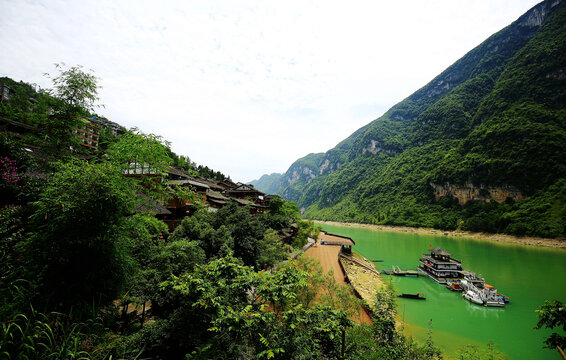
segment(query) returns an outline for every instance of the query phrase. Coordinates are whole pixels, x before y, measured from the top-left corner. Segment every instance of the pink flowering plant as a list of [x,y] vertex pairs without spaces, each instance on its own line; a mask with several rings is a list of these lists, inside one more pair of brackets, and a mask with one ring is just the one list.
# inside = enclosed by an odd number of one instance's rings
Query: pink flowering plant
[[7,184],[16,184],[21,179],[18,175],[18,169],[16,160],[13,160],[6,156],[2,156],[4,157],[0,157],[0,172],[3,182]]

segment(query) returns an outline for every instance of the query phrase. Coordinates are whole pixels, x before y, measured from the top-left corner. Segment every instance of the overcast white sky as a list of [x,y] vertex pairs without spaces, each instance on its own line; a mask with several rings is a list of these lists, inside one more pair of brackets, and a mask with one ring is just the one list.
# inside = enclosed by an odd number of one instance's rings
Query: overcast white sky
[[492,34],[509,24],[540,1],[536,0],[491,0],[317,1],[128,1],[110,0],[78,1],[60,0],[38,1],[0,0],[0,75],[50,88],[50,81],[42,75],[46,72],[56,73],[53,63],[80,64],[100,77],[100,103],[106,105],[98,113],[128,128],[136,126],[145,132],[161,135],[172,144],[172,151],[231,176],[233,180],[248,182],[266,173],[283,172],[297,159],[313,152],[324,152],[418,89]]

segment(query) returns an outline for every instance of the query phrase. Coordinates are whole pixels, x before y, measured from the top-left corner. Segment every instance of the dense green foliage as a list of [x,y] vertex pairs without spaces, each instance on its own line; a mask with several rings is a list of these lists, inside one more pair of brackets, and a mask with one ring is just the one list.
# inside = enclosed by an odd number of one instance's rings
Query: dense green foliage
[[350,324],[344,313],[326,308],[302,308],[298,294],[308,286],[308,273],[289,265],[276,272],[256,272],[229,256],[198,267],[195,272],[173,277],[160,285],[160,298],[154,302],[160,308],[154,312],[163,319],[147,326],[131,340],[147,347],[145,354],[165,358],[181,358],[187,353],[200,358],[205,357],[244,358],[249,356],[287,358],[298,358],[300,353],[310,359],[315,354],[336,353],[338,342],[331,340]]
[[[56,77],[54,91],[41,94],[58,106],[59,115],[46,119],[46,125],[62,130],[50,132],[48,142],[35,137],[35,151],[25,150],[31,139],[0,136],[1,163],[0,258],[0,357],[9,359],[116,358],[193,359],[204,358],[256,358],[301,359],[340,358],[343,352],[350,358],[378,357],[431,359],[431,344],[420,346],[398,335],[391,320],[386,325],[359,327],[350,319],[359,311],[361,303],[348,288],[337,284],[331,274],[323,274],[319,264],[302,256],[294,262],[287,261],[291,252],[297,253],[310,237],[317,237],[321,228],[302,220],[297,205],[278,198],[272,199],[266,214],[252,217],[250,209],[231,202],[214,213],[200,206],[196,195],[190,191],[164,185],[161,180],[170,165],[184,166],[198,175],[198,168],[185,156],[177,156],[159,136],[143,133],[136,129],[119,134],[104,130],[98,153],[82,154],[72,147],[70,128],[78,116],[91,115],[96,97],[96,78],[73,66]],[[175,196],[194,201],[195,209],[170,235],[167,225],[147,212],[155,201],[165,202]],[[394,334],[395,339],[366,348],[356,343],[370,344],[382,338]],[[201,174],[225,178],[203,166]],[[394,317],[393,299],[390,294],[389,319]],[[26,115],[16,119],[27,122]]]
[[47,119],[47,111],[53,100],[48,94],[40,89],[37,92],[33,85],[22,82],[17,82],[7,77],[0,77],[0,84],[7,86],[14,92],[10,94],[10,102],[0,102],[0,118],[19,122],[35,126],[44,125]]
[[120,229],[126,216],[132,212],[134,195],[127,181],[124,181],[120,169],[108,163],[91,164],[78,160],[70,162],[57,164],[57,169],[40,195],[38,201],[31,204],[33,211],[29,220],[28,237],[20,245],[20,249],[27,263],[28,272],[42,279],[39,290],[42,303],[52,303],[53,309],[67,312],[73,307],[77,310],[99,303],[106,304],[117,296],[123,283],[127,281],[133,265],[127,253],[128,244]]
[[[74,66],[54,78],[55,87],[50,93],[34,94],[48,99],[56,116],[46,117],[43,125],[50,128],[48,141],[35,137],[33,156],[25,148],[31,139],[0,136],[2,206],[0,213],[0,319],[1,324],[0,351],[2,358],[85,358],[136,357],[142,350],[161,358],[170,353],[180,358],[203,347],[216,354],[235,354],[241,350],[225,349],[226,338],[210,349],[208,329],[218,321],[229,321],[237,313],[221,319],[209,315],[208,322],[198,322],[206,312],[197,308],[179,318],[175,298],[188,295],[166,286],[171,276],[205,279],[222,293],[228,290],[224,285],[222,274],[227,275],[226,281],[234,281],[233,273],[206,273],[218,264],[244,272],[240,283],[230,290],[236,297],[227,296],[224,300],[227,310],[233,309],[247,297],[251,288],[263,289],[262,322],[255,325],[262,327],[269,323],[275,330],[264,337],[250,339],[264,357],[283,352],[283,348],[273,348],[266,339],[281,330],[280,338],[292,341],[286,345],[289,354],[297,342],[312,344],[302,352],[336,351],[336,345],[325,340],[349,324],[345,313],[327,308],[304,309],[297,303],[295,290],[310,285],[307,273],[291,266],[269,278],[268,273],[255,271],[272,267],[287,258],[292,247],[281,243],[279,231],[293,226],[297,227],[296,246],[301,246],[318,230],[312,223],[301,220],[297,206],[276,198],[265,216],[251,217],[249,208],[238,206],[234,201],[213,214],[202,209],[185,219],[169,237],[167,225],[142,210],[151,208],[151,200],[164,201],[173,196],[197,199],[187,191],[162,185],[161,179],[170,165],[187,165],[198,174],[226,178],[206,167],[198,167],[186,157],[175,155],[160,137],[134,129],[119,135],[106,131],[98,156],[85,157],[72,149],[71,131],[78,116],[87,116],[93,109],[97,90],[95,77]],[[171,336],[167,343],[156,341],[150,350],[146,345],[156,327],[165,324],[171,328],[184,323],[194,324],[199,335],[188,348],[184,340]],[[25,114],[38,111],[26,102],[19,107],[17,90],[14,101],[2,104],[8,119],[31,124]],[[143,329],[145,312],[139,320],[128,308],[128,304],[153,304],[151,314],[157,321]],[[276,315],[267,305],[277,308],[289,324],[278,324]],[[293,336],[295,324],[305,328],[304,336]],[[235,338],[252,335],[251,330],[233,331]],[[216,305],[204,296],[204,308]],[[27,89],[25,84],[10,83],[11,87]],[[21,99],[34,99],[30,91]],[[314,328],[317,332],[319,340],[312,336]],[[124,311],[118,312],[119,305],[124,305]],[[8,113],[15,108],[22,111]]]
[[[325,154],[311,154],[295,162],[278,181],[281,185],[278,192],[288,200],[295,201],[307,217],[327,220],[431,227],[545,236],[566,236],[564,216],[566,207],[563,194],[566,165],[563,156],[566,151],[566,84],[564,80],[566,31],[566,7],[563,3],[553,7],[547,0],[506,28],[495,34],[463,57],[424,87],[393,107],[381,117],[356,132]],[[458,205],[451,195],[435,200],[434,187],[448,185],[470,191],[478,187],[489,200],[489,189],[514,189],[527,199],[520,202],[486,203],[482,200],[468,202],[465,206]],[[541,24],[533,23],[532,18],[543,11],[546,17]]]
[[536,310],[539,320],[535,328],[538,329],[544,328],[555,329],[556,327],[556,332],[553,332],[545,341],[546,347],[553,349],[559,346],[562,349],[566,349],[566,307],[564,303],[557,300],[551,301],[546,300],[545,303]]

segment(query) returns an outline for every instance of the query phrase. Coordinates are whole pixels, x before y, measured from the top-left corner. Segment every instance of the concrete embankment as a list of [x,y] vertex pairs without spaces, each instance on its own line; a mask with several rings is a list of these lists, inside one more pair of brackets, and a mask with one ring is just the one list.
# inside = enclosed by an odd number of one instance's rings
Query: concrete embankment
[[340,260],[347,276],[352,286],[355,290],[360,298],[371,308],[373,304],[377,291],[381,289],[385,286],[378,271],[374,268],[373,264],[366,259],[353,253],[353,256],[341,255]]
[[[349,242],[343,237],[337,236],[333,236],[330,234],[321,233],[318,241],[305,252],[305,255],[316,259],[320,262],[323,272],[326,273],[331,269],[336,283],[342,286],[348,286],[348,283],[345,279],[345,273],[339,261],[340,245],[345,244],[352,245],[354,242]],[[361,324],[371,324],[372,322],[368,312],[364,309],[360,308],[357,315],[353,320]]]
[[318,259],[324,272],[332,271],[336,282],[345,286],[351,285],[356,295],[363,300],[365,304],[364,309],[359,312],[362,319],[361,323],[371,323],[370,310],[374,300],[376,292],[385,286],[379,273],[371,262],[360,255],[354,253],[344,254],[340,255],[341,245],[349,247],[355,245],[351,239],[344,237],[323,232],[316,243],[305,252],[305,255]]

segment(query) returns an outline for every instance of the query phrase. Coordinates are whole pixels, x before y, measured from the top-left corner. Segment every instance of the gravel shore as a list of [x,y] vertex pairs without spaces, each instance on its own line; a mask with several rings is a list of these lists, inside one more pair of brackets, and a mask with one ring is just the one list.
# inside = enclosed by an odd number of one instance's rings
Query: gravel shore
[[315,220],[315,223],[358,228],[364,228],[376,230],[395,232],[409,232],[423,234],[468,238],[491,241],[520,244],[525,245],[558,248],[566,249],[566,238],[548,238],[532,237],[526,236],[522,237],[504,234],[481,233],[455,230],[457,231],[446,231],[429,228],[416,228],[399,226],[377,225],[366,224],[348,223],[329,221],[319,221]]

